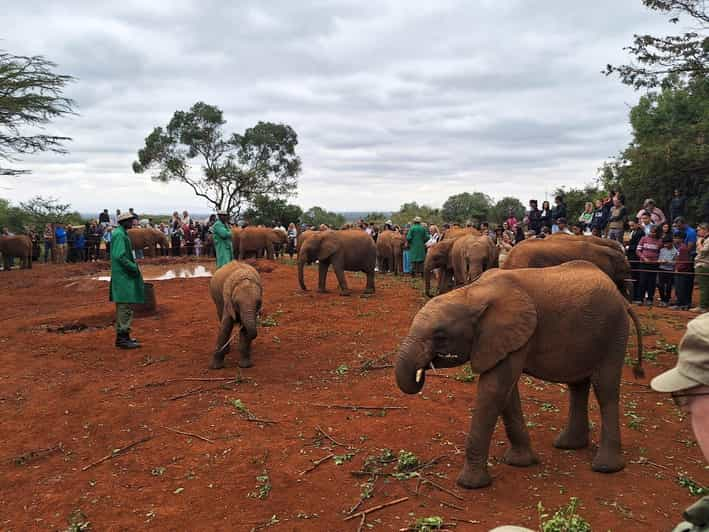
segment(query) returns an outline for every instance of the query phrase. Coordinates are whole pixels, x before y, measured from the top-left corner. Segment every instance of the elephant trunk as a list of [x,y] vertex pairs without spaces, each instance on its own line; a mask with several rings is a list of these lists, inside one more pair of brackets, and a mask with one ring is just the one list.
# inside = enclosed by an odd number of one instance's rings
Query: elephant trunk
[[257,314],[255,305],[251,304],[246,306],[240,306],[240,319],[242,327],[248,339],[253,341],[257,336]]
[[304,254],[303,254],[301,249],[301,253],[299,253],[298,262],[298,279],[300,287],[303,291],[307,290],[304,280],[304,267],[306,262],[306,258]]
[[431,285],[432,266],[428,260],[425,260],[424,267],[424,275],[425,293],[427,297],[431,297],[430,285]]
[[414,340],[410,338],[406,338],[401,345],[395,368],[396,383],[402,392],[409,394],[414,394],[420,392],[425,382],[425,372],[423,368],[427,367],[429,363],[427,350],[422,342]]

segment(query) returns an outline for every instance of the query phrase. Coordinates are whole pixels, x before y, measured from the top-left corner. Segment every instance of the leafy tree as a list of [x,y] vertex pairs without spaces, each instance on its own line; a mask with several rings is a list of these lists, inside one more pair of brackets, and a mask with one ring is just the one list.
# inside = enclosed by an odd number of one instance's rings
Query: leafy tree
[[639,103],[631,109],[632,142],[615,161],[606,164],[601,171],[601,181],[606,188],[620,187],[626,195],[628,205],[639,209],[645,198],[653,198],[661,208],[667,209],[674,189],[679,189],[688,198],[688,215],[691,220],[699,221],[701,208],[709,198],[709,137],[709,79],[703,78],[685,83],[675,79],[672,86],[666,86],[658,93],[650,93],[640,98]]
[[12,205],[8,200],[0,198],[0,227],[7,227],[14,232],[25,232],[31,225],[40,228],[45,224],[57,222],[79,224],[83,222],[79,213],[71,210],[70,205],[58,203],[57,199],[38,196],[26,202],[21,202],[19,206]]
[[379,212],[371,212],[366,215],[363,220],[368,223],[373,224],[379,225],[383,225],[385,221],[390,218],[386,214]]
[[[164,182],[175,180],[185,183],[192,188],[195,194],[208,202],[215,210],[223,209],[236,217],[258,195],[275,198],[288,197],[294,193],[301,167],[301,161],[295,150],[298,141],[296,132],[288,125],[262,122],[240,134],[225,135],[223,113],[218,107],[198,102],[188,111],[176,111],[166,127],[156,127],[145,140],[145,147],[138,152],[138,160],[132,164],[134,172],[141,173],[150,169],[156,170],[151,179]],[[193,170],[191,164],[197,160],[201,164],[200,171]]]
[[287,227],[290,222],[298,223],[303,215],[303,211],[299,206],[287,203],[285,200],[278,198],[272,199],[264,195],[258,195],[252,200],[252,204],[244,214],[244,218],[252,224],[257,225],[271,225],[275,222]]
[[525,213],[525,207],[519,199],[512,197],[505,197],[496,202],[489,212],[489,221],[494,223],[501,224],[508,218],[509,209],[512,209],[514,215],[520,222],[523,218]]
[[656,87],[663,83],[667,76],[674,76],[685,80],[705,78],[709,72],[709,38],[706,33],[709,28],[709,15],[706,10],[706,0],[642,0],[643,4],[650,9],[671,14],[669,22],[675,24],[679,22],[681,16],[689,16],[696,30],[673,36],[658,37],[650,35],[634,35],[633,45],[625,48],[635,59],[635,63],[619,66],[607,65],[604,73],[608,75],[617,74],[623,83],[638,89]]
[[583,188],[571,188],[567,189],[564,187],[557,188],[554,192],[554,196],[562,196],[567,207],[567,220],[570,225],[577,222],[579,217],[584,210],[585,202],[593,202],[602,196],[602,191],[592,185],[588,185]]
[[[72,140],[68,137],[37,133],[37,129],[41,128],[55,118],[73,113],[74,101],[62,96],[65,86],[75,79],[71,76],[54,73],[56,65],[42,56],[16,56],[0,50],[0,159],[10,162],[16,161],[15,154],[26,154],[47,151],[65,154],[64,142]],[[16,175],[26,173],[29,171],[0,167],[0,175]],[[29,127],[30,133],[23,129]]]
[[331,228],[338,228],[345,224],[345,217],[341,214],[328,211],[318,206],[314,206],[304,213],[301,218],[304,223],[311,226],[317,226],[324,224]]
[[483,193],[477,192],[469,193],[465,192],[456,195],[450,196],[443,205],[441,214],[446,221],[464,223],[470,221],[474,221],[479,222],[487,220],[492,204],[491,198]]
[[422,221],[431,224],[435,224],[439,225],[443,223],[440,210],[423,205],[419,206],[416,202],[404,203],[399,210],[392,214],[391,218],[394,224],[403,225],[411,223],[416,216],[421,217]]

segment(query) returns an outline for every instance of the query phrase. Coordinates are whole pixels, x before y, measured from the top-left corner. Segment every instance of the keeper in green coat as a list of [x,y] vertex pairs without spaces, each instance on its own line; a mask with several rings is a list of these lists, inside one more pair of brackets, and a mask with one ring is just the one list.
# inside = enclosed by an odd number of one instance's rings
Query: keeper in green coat
[[218,221],[212,227],[213,238],[216,255],[216,267],[217,269],[233,260],[233,251],[231,231],[229,225],[229,217],[227,211],[218,211]]
[[429,240],[430,236],[427,228],[421,225],[421,218],[417,216],[414,218],[412,226],[407,233],[406,237],[409,249],[409,260],[411,263],[411,274],[414,278],[419,271],[423,277],[423,264],[425,259],[426,251],[425,243]]
[[129,211],[120,215],[117,220],[118,226],[112,232],[111,251],[110,249],[111,262],[110,301],[116,302],[116,347],[124,349],[132,349],[140,347],[138,341],[130,338],[130,331],[133,315],[133,311],[130,304],[141,304],[145,302],[144,285],[142,276],[133,254],[131,242],[126,231],[134,224],[136,216]]

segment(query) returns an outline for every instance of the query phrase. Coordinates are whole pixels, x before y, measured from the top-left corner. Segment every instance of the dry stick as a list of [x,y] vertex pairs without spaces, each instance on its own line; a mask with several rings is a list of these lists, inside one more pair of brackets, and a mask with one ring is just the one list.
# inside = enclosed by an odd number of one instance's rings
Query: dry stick
[[223,388],[228,384],[234,383],[235,385],[239,381],[235,379],[229,379],[233,382],[226,382],[213,387],[202,387],[193,389],[186,392],[169,398],[170,401],[174,401],[180,399],[206,391],[209,391],[218,389]]
[[373,507],[366,510],[361,511],[344,518],[344,522],[352,519],[358,517],[377,511],[384,508],[398,504],[405,501],[409,500],[409,497],[404,497],[382,504]]
[[210,439],[200,435],[193,433],[183,431],[165,426],[161,427],[169,431],[179,434],[196,438],[204,441],[210,443],[214,443],[214,441]]
[[647,384],[636,382],[624,380],[621,380],[622,383],[628,385],[633,385],[648,388],[650,388],[651,387]]
[[366,518],[366,514],[363,513],[361,516],[361,519],[358,527],[357,532],[362,532],[363,528],[365,524]]
[[458,494],[450,490],[430,479],[426,477],[422,477],[422,482],[430,484],[441,491],[450,495],[459,500],[464,500],[464,498]]
[[336,445],[342,447],[348,448],[351,446],[338,442],[321,428],[319,426],[315,426],[316,431],[321,434],[327,439],[329,440]]
[[106,461],[112,459],[133,447],[148,441],[152,439],[152,436],[148,436],[132,443],[124,447],[115,450],[110,454],[105,456],[97,461],[93,462],[82,468],[82,471],[85,471]]
[[439,503],[445,506],[453,508],[460,511],[465,511],[465,509],[458,506],[454,504],[446,502],[447,501],[441,500],[440,499]]
[[328,460],[329,459],[334,457],[334,453],[329,453],[329,454],[317,460],[307,469],[301,472],[300,475],[304,475],[315,469],[321,464]]
[[251,422],[255,422],[267,424],[276,424],[279,422],[277,421],[258,418],[252,415],[249,416],[244,418],[246,420]]
[[408,409],[408,407],[402,406],[372,406],[350,405],[339,405],[317,404],[312,404],[311,406],[327,408],[343,409],[354,410],[360,409],[365,410],[401,410]]

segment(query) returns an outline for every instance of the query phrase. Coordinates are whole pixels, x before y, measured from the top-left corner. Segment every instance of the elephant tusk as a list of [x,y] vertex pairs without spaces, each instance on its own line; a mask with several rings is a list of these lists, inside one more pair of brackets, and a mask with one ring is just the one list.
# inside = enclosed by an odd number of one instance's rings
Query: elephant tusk
[[418,369],[416,373],[416,381],[417,383],[421,382],[422,377],[424,373],[424,370],[422,369]]

